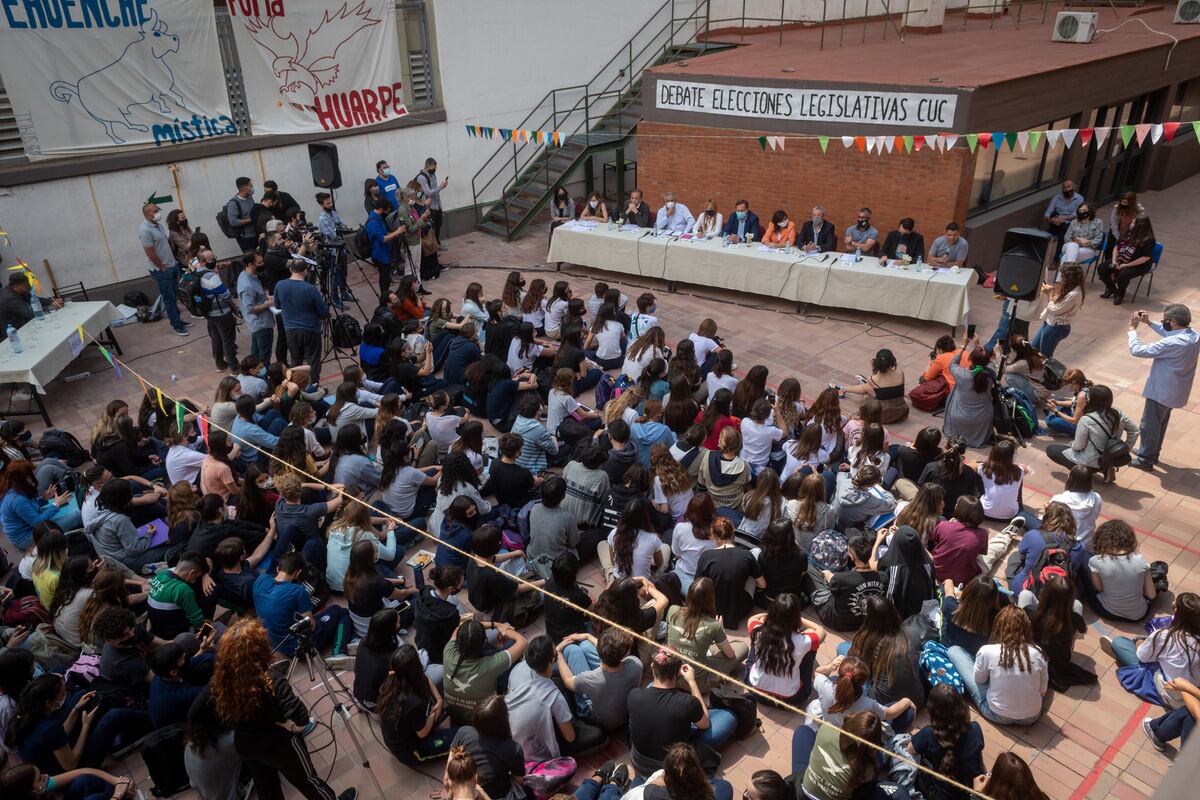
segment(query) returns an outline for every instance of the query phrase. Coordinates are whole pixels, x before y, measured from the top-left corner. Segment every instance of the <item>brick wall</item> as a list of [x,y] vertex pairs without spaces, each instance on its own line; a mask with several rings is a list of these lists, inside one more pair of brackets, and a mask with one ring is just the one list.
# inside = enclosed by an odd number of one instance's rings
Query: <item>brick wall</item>
[[765,225],[775,209],[783,208],[798,225],[808,218],[813,204],[824,205],[827,218],[835,223],[840,237],[847,223],[855,220],[859,207],[870,207],[882,237],[904,216],[912,217],[928,243],[943,232],[947,221],[965,222],[975,158],[962,146],[944,154],[927,148],[919,152],[875,155],[844,148],[839,137],[831,140],[824,155],[817,140],[787,140],[784,151],[761,149],[756,139],[717,138],[738,135],[758,137],[760,131],[719,129],[646,122],[639,123],[637,140],[638,180],[652,208],[658,209],[663,191],[673,191],[695,214],[702,210],[709,196],[727,218],[737,198],[746,198]]

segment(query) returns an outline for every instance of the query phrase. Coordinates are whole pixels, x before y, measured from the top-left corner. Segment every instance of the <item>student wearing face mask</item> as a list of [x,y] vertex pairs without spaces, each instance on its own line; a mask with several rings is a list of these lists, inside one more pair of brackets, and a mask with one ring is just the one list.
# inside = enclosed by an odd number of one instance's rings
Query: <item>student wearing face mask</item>
[[255,205],[253,198],[254,190],[253,182],[251,178],[243,176],[236,179],[235,184],[237,190],[235,195],[228,201],[225,210],[227,221],[235,232],[239,248],[244,252],[252,250],[257,246],[257,237],[253,224],[252,215]]
[[1126,190],[1112,207],[1109,218],[1108,238],[1105,244],[1104,260],[1109,261],[1117,243],[1129,230],[1134,220],[1138,217],[1145,215],[1145,208],[1138,200],[1136,192]]
[[1078,208],[1085,202],[1084,197],[1076,191],[1073,181],[1065,180],[1062,185],[1061,193],[1053,196],[1050,200],[1043,215],[1049,232],[1061,243],[1070,225],[1077,217]]
[[[148,203],[142,206],[143,220],[138,230],[138,239],[148,259],[148,271],[158,287],[164,308],[173,330],[180,336],[189,336],[187,324],[182,321],[176,304],[176,291],[180,278],[181,270],[167,232],[162,223],[163,213],[156,204]],[[240,197],[236,196],[230,202],[231,207]],[[239,233],[238,242],[242,243],[239,227],[234,226]]]
[[193,233],[184,211],[180,209],[174,209],[166,216],[166,225],[170,243],[174,251],[176,260],[181,263],[187,263],[187,253]]
[[867,207],[859,208],[856,224],[846,230],[843,240],[844,251],[848,253],[859,252],[864,255],[877,255],[878,239],[878,231],[871,223],[871,210]]
[[695,218],[685,204],[679,203],[673,193],[664,193],[664,205],[657,213],[654,228],[657,233],[664,233],[679,235],[690,232],[695,224]]
[[692,233],[697,237],[707,238],[720,236],[724,228],[723,215],[716,210],[714,200],[710,197],[706,202],[705,210],[697,217]]
[[[387,200],[393,209],[398,208],[398,199],[397,194],[400,184],[393,174],[389,164],[385,159],[376,163],[377,174],[375,180],[379,190],[379,196]],[[375,205],[367,209],[369,214],[374,209]]]
[[1067,227],[1061,254],[1061,263],[1080,262],[1088,261],[1096,256],[1104,237],[1104,223],[1098,219],[1088,203],[1084,202],[1078,205],[1076,217]]
[[582,221],[590,221],[594,222],[607,223],[609,218],[606,205],[598,193],[592,192],[588,197],[579,218]]
[[245,254],[243,261],[243,271],[239,274],[236,285],[239,306],[251,338],[250,357],[259,359],[264,373],[270,362],[275,326],[274,316],[270,310],[274,299],[267,295],[259,274],[264,264],[263,256],[256,252]]
[[794,247],[797,233],[795,223],[790,220],[786,212],[778,209],[773,215],[761,239],[763,246],[774,249],[781,249]]
[[823,206],[817,205],[813,207],[810,220],[805,222],[800,231],[799,240],[800,245],[803,250],[810,253],[823,252],[828,252],[836,250],[836,234],[834,225],[825,219],[825,210]]
[[553,234],[554,229],[575,218],[575,209],[574,202],[565,188],[560,186],[556,189],[550,206],[551,220],[550,233]]
[[757,240],[760,235],[760,226],[758,217],[750,209],[748,201],[742,199],[735,202],[735,210],[725,226],[724,234],[730,242],[736,244],[752,238]]

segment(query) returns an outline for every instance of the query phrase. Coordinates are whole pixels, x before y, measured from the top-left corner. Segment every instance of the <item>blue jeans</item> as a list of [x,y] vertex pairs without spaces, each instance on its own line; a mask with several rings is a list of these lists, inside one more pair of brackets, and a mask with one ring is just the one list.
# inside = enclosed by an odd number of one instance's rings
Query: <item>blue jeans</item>
[[1043,323],[1039,328],[1031,341],[1032,345],[1048,358],[1052,357],[1055,350],[1060,343],[1068,337],[1071,331],[1071,325],[1052,325]]
[[[582,641],[575,644],[568,645],[563,651],[563,656],[574,675],[600,668],[600,659],[595,647],[588,641]],[[581,717],[594,721],[591,712],[592,702],[586,694],[576,692],[575,696],[577,709]]]
[[808,725],[800,724],[794,729],[792,744],[792,774],[802,775],[807,769],[815,742],[817,731]]
[[986,352],[992,352],[997,344],[1002,340],[1007,339],[1011,322],[1011,314],[1009,311],[1011,300],[1005,297],[1002,307],[1001,315],[996,328],[991,337],[983,347]]
[[257,357],[261,360],[264,366],[269,366],[271,359],[274,334],[274,326],[273,325],[264,329],[251,332],[251,338],[250,355]]
[[1132,639],[1122,636],[1113,636],[1112,641],[1114,656],[1119,666],[1133,666],[1138,665],[1140,661],[1137,655],[1137,645]]
[[1054,433],[1072,437],[1075,435],[1077,426],[1065,418],[1057,412],[1050,412],[1046,414],[1046,425]]
[[172,327],[177,330],[182,327],[182,323],[176,302],[177,293],[176,291],[180,280],[181,270],[177,263],[166,270],[156,269],[150,270],[150,275],[158,287],[166,315]]
[[599,382],[604,372],[598,368],[589,369],[585,377],[581,378],[576,378],[574,386],[574,395],[578,396],[584,392],[594,388]]
[[[594,778],[588,778],[574,791],[575,800],[618,800],[622,795],[621,789],[613,784],[606,784],[602,787]],[[633,789],[645,783],[645,778],[639,777],[630,782],[629,788]],[[730,800],[731,795],[720,800]]]
[[[982,716],[996,724],[1007,725],[1031,725],[1041,717],[1042,712],[1029,719],[1019,720],[1006,717],[990,708],[986,698],[988,685],[977,683],[974,677],[974,666],[975,658],[963,648],[958,646],[948,647],[948,657],[962,678],[968,696],[974,701]],[[1043,701],[1043,710],[1046,705]]]
[[725,709],[708,709],[710,728],[696,731],[696,740],[702,742],[715,750],[719,750],[732,735],[737,726],[737,718],[733,713]]
[[1186,708],[1181,707],[1171,710],[1163,716],[1151,721],[1149,725],[1159,740],[1165,743],[1177,738],[1181,739],[1181,745],[1185,743],[1195,725],[1195,721]]

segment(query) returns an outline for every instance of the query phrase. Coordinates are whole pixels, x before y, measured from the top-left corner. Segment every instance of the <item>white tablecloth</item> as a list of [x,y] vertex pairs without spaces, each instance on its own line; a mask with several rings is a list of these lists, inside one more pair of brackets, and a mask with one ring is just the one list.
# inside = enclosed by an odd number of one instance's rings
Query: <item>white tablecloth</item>
[[568,224],[554,230],[548,260],[582,265],[615,272],[781,298],[792,301],[937,321],[953,326],[961,324],[969,310],[968,288],[975,274],[969,269],[954,273],[947,271],[887,268],[876,259],[867,257],[856,263],[842,263],[839,254],[803,255],[798,252],[764,251],[756,244],[724,247],[719,239],[701,240],[654,236],[649,230],[612,231],[603,226],[589,229]]
[[[64,308],[48,313],[43,320],[33,320],[17,331],[23,348],[23,353],[14,353],[9,340],[0,343],[0,383],[29,383],[40,393],[45,394],[45,385],[52,381],[76,356],[80,350],[78,326],[82,326],[85,332],[98,338],[112,322],[122,318],[116,308],[108,301],[69,302]],[[92,343],[89,337],[82,344]]]

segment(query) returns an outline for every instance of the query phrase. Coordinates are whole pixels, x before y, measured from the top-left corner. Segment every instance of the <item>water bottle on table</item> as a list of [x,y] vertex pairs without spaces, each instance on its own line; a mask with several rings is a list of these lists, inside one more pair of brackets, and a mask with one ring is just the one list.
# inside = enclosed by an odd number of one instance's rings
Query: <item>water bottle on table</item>
[[6,330],[6,335],[14,353],[22,353],[23,349],[18,332],[13,325],[9,324]]
[[31,292],[31,307],[36,319],[40,320],[44,319],[45,315],[40,299],[35,292]]

